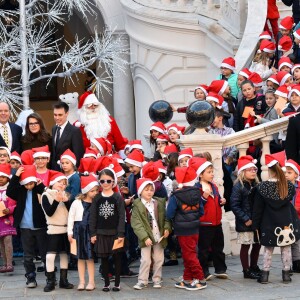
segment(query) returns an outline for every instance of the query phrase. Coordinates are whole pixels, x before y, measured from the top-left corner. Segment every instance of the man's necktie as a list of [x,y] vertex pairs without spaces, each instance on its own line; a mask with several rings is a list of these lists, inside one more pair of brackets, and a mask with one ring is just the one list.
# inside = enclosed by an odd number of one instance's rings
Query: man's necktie
[[60,139],[60,133],[61,127],[59,126],[57,126],[56,134],[55,147],[57,147]]
[[9,142],[8,133],[7,126],[5,125],[2,126],[3,130],[3,139],[7,147],[9,147]]

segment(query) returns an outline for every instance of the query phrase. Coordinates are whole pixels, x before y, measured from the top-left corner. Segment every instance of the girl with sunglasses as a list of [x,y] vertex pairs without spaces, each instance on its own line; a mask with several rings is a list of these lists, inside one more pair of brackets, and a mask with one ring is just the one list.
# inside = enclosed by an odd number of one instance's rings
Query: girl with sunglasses
[[[110,292],[109,269],[109,256],[113,256],[115,267],[115,286],[111,289],[116,292],[120,291],[121,256],[121,252],[124,251],[125,219],[125,210],[124,201],[119,193],[115,193],[113,189],[117,184],[117,176],[113,170],[109,168],[104,168],[99,175],[99,181],[102,192],[97,195],[92,203],[90,211],[90,219],[89,223],[90,229],[91,243],[94,244],[94,249],[96,256],[101,258],[102,272],[105,281],[105,285],[102,290],[106,292]],[[113,250],[113,247],[118,249]]]

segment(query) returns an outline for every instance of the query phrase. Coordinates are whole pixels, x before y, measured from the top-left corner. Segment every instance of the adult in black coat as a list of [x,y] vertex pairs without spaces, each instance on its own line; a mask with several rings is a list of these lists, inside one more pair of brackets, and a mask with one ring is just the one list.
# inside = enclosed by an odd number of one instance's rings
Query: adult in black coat
[[300,1],[298,0],[282,0],[283,3],[288,6],[292,6],[292,11],[294,20],[296,24],[300,21]]
[[298,163],[299,165],[300,163],[300,114],[293,116],[289,119],[289,124],[288,124],[286,140],[285,144],[285,148],[287,159],[292,159]]
[[[67,119],[69,111],[69,106],[64,102],[59,102],[54,105],[54,118],[56,125],[52,129],[52,140],[51,163],[51,169],[60,171],[60,167],[57,163],[64,151],[69,149],[75,154],[76,158],[76,164],[78,168],[80,161],[84,154],[84,147],[82,135],[80,129],[70,124]],[[57,138],[58,132],[59,134],[59,138]]]
[[[13,123],[9,122],[9,119],[11,115],[10,107],[7,103],[2,101],[1,103],[0,101],[0,133],[1,131],[0,138],[0,146],[3,146],[8,148],[11,152],[16,151],[20,154],[22,150],[21,148],[22,128],[19,126]],[[2,126],[6,126],[7,127],[8,135],[8,146],[6,143],[4,139],[3,134],[4,128],[3,130]]]

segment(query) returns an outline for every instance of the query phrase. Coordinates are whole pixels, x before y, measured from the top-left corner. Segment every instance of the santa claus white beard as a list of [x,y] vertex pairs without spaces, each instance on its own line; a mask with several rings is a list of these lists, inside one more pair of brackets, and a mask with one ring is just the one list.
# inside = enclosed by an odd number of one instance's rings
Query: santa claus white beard
[[106,138],[108,134],[111,130],[110,118],[109,113],[105,107],[101,104],[95,109],[94,110],[90,110],[85,107],[82,108],[79,113],[80,119],[81,124],[84,126],[84,129],[88,139],[90,140],[94,138],[104,137]]

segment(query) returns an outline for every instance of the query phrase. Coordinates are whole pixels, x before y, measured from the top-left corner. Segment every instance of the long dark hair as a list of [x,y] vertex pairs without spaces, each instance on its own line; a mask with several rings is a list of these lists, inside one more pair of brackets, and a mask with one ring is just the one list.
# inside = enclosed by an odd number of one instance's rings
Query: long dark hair
[[277,187],[279,195],[281,199],[285,199],[287,197],[288,193],[288,182],[286,178],[284,173],[278,163],[277,162],[274,166],[270,167],[270,169],[274,174],[277,180]]
[[[33,141],[33,140],[37,138],[38,141],[42,142],[47,143],[50,139],[51,138],[48,132],[46,131],[44,123],[40,115],[36,113],[32,113],[27,117],[25,130],[25,134],[23,137],[23,142],[25,143],[29,143]],[[40,131],[36,134],[31,133],[30,129],[29,128],[29,119],[32,118],[36,119],[40,126]]]

